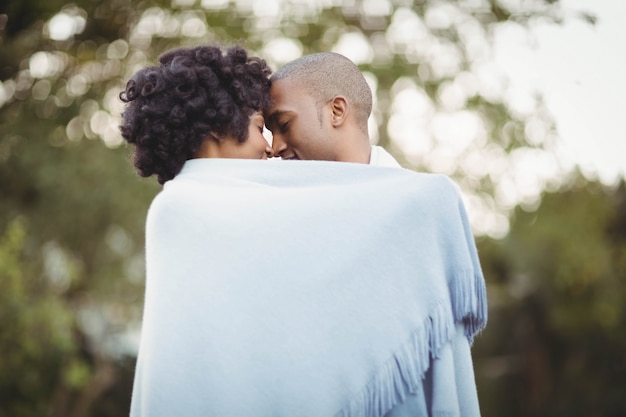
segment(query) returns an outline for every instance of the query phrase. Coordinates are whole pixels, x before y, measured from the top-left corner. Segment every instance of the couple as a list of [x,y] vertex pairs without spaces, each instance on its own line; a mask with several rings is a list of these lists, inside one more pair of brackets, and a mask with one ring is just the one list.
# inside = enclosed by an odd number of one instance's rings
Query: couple
[[[367,123],[372,107],[372,94],[362,74],[352,62],[339,54],[323,53],[306,56],[289,63],[269,78],[271,71],[263,59],[248,56],[245,50],[239,47],[231,47],[224,55],[219,47],[202,46],[194,48],[173,49],[160,57],[160,66],[141,69],[129,82],[121,97],[128,104],[121,129],[124,139],[136,146],[135,165],[142,176],[157,175],[159,183],[163,183],[178,174],[187,160],[201,158],[236,158],[251,159],[266,158],[272,155],[286,159],[326,160],[399,166],[383,148],[370,146]],[[265,124],[273,135],[273,151],[262,135]]]
[[[203,46],[173,50],[160,57],[160,65],[140,70],[128,83],[120,98],[127,103],[121,130],[125,139],[136,146],[135,165],[142,176],[156,175],[164,188],[150,205],[146,225],[146,290],[142,330],[131,408],[131,417],[208,416],[388,416],[480,416],[470,349],[473,337],[485,326],[487,317],[485,284],[465,210],[456,186],[445,176],[404,171],[383,149],[370,146],[366,123],[372,107],[372,94],[357,66],[341,55],[329,53],[313,54],[293,61],[272,75],[264,60],[249,56],[244,49]],[[273,132],[272,149],[262,135],[264,124]],[[271,156],[309,161],[262,162]]]

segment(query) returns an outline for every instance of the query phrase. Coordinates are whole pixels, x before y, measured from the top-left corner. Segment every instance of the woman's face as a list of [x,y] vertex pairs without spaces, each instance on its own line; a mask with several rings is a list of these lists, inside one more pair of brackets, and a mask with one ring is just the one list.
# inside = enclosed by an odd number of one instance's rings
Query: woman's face
[[206,139],[202,145],[198,153],[197,157],[215,158],[259,159],[266,159],[272,155],[272,149],[270,145],[263,135],[264,123],[264,119],[261,112],[256,112],[251,115],[248,130],[248,137],[246,141],[240,142],[235,138],[227,137],[220,140]]
[[241,150],[242,155],[248,155],[247,159],[266,159],[271,156],[273,156],[272,148],[267,140],[263,135],[264,128],[265,126],[263,114],[260,112],[255,112],[250,118],[250,123],[248,129],[248,139],[243,143],[236,142],[236,144],[246,148]]

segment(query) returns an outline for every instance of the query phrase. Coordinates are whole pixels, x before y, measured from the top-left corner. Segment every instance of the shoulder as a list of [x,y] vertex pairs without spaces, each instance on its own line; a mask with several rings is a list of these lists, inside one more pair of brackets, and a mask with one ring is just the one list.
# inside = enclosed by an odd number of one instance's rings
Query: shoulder
[[163,188],[153,199],[148,210],[147,217],[147,228],[169,224],[197,215],[193,213],[196,206],[195,200],[199,194],[191,181],[180,180],[175,177],[164,184]]
[[423,192],[427,191],[435,195],[447,194],[452,196],[456,196],[460,195],[460,187],[448,176],[443,174],[418,172],[412,171],[407,169],[403,169],[404,175],[407,182],[413,184],[419,190]]
[[401,168],[401,165],[396,161],[394,157],[390,154],[382,147],[373,145],[371,146],[370,161],[370,165],[388,167]]

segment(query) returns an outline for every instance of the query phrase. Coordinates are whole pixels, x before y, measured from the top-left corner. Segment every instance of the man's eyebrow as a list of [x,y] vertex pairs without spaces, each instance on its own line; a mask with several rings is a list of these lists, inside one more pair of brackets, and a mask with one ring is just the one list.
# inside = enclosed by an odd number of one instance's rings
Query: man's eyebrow
[[276,122],[278,118],[284,114],[290,113],[289,111],[283,110],[277,110],[272,113],[266,117],[266,124],[268,125],[272,124]]

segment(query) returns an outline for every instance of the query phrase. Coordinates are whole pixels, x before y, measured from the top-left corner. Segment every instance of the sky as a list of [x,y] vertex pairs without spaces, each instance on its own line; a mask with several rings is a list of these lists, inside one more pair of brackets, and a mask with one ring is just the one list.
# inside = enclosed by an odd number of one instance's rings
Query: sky
[[[626,2],[619,0],[561,0],[566,14],[565,24],[561,25],[543,23],[535,25],[530,32],[503,30],[497,38],[495,61],[506,71],[512,83],[516,83],[520,88],[535,88],[543,94],[546,104],[556,123],[561,142],[558,157],[569,164],[577,163],[586,175],[600,179],[603,183],[612,184],[620,177],[626,177],[626,24]],[[592,12],[598,19],[593,27],[575,16],[578,11]]]

